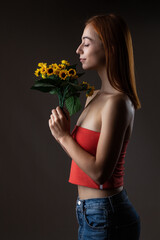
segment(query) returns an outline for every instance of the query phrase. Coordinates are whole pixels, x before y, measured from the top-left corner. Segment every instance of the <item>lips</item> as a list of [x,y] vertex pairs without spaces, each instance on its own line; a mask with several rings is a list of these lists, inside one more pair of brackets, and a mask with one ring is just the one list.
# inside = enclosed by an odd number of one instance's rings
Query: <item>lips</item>
[[86,60],[85,58],[80,58],[81,63],[82,62]]

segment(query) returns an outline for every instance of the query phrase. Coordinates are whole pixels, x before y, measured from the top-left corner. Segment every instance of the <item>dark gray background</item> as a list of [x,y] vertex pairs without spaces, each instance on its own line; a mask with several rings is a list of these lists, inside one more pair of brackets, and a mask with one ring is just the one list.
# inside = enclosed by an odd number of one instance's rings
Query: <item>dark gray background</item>
[[[18,3],[5,1],[0,9],[0,77],[1,81],[0,92],[0,117],[1,121],[0,128],[1,137],[0,164],[0,240],[26,240],[77,239],[77,222],[75,214],[75,203],[77,196],[77,187],[68,182],[71,160],[51,135],[48,125],[48,120],[52,109],[58,105],[58,97],[36,91],[30,90],[34,80],[34,73],[38,62],[57,62],[64,58],[72,63],[78,62],[78,57],[75,52],[80,42],[85,19],[93,15],[114,12],[120,14],[127,22],[131,31],[133,41],[137,90],[142,106],[136,113],[133,132],[127,149],[124,182],[130,199],[141,217],[142,225],[141,240],[156,240],[160,234],[159,227],[160,198],[159,191],[159,176],[160,160],[158,147],[159,139],[159,124],[160,120],[159,107],[159,79],[160,35],[158,31],[160,26],[160,21],[158,5],[151,1],[144,4],[129,0],[127,4],[122,1],[100,1],[92,2],[82,1],[71,3],[67,1],[39,1],[31,3],[24,1]],[[87,72],[80,80],[87,81],[99,88],[100,80],[94,72]],[[81,111],[71,117],[71,130],[72,130],[81,112]],[[81,102],[84,107],[85,93],[81,94]],[[77,67],[82,71],[80,62]]]

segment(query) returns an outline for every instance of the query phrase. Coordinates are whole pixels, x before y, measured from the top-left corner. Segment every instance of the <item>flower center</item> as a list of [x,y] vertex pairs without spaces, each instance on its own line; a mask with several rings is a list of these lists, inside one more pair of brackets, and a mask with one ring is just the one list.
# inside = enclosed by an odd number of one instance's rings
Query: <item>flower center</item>
[[53,69],[49,69],[48,72],[49,73],[53,73]]

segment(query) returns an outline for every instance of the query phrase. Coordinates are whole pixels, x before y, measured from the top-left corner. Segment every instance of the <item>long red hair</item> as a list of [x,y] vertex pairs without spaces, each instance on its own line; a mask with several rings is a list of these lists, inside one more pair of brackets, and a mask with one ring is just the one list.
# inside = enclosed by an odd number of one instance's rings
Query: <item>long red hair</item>
[[130,31],[127,24],[121,16],[112,13],[105,15],[97,15],[90,18],[86,21],[85,25],[92,24],[102,41],[105,51],[107,72],[110,84],[116,89],[128,95],[134,105],[135,109],[141,109],[141,104],[137,94],[136,85],[134,65],[134,60],[132,40]]

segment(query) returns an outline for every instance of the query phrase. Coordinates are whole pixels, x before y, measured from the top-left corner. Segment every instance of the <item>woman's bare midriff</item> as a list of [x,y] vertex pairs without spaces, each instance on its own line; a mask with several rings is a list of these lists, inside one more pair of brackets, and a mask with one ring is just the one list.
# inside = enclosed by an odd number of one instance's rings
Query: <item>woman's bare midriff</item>
[[117,187],[119,188],[111,189],[103,189],[105,190],[91,188],[79,185],[78,186],[78,195],[80,199],[98,198],[102,198],[106,197],[111,196],[120,192],[123,190],[123,186]]

